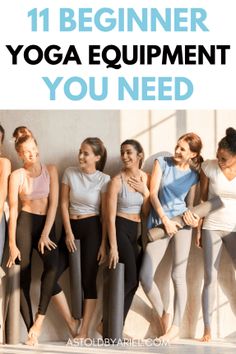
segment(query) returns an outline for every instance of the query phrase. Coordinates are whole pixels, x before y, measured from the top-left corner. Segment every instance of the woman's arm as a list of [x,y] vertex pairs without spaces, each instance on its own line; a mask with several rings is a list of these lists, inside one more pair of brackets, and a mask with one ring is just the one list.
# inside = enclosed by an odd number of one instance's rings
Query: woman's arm
[[19,188],[20,174],[19,170],[15,170],[10,176],[9,183],[9,220],[8,224],[9,242],[9,258],[7,263],[7,267],[11,267],[15,262],[16,258],[21,259],[20,251],[17,247],[16,242],[16,228],[17,224],[18,208],[18,194]]
[[43,254],[44,252],[44,247],[45,247],[50,250],[56,248],[57,246],[54,242],[50,240],[49,235],[55,220],[57,210],[58,202],[59,190],[58,175],[56,167],[53,165],[48,165],[47,168],[49,173],[50,179],[50,190],[48,200],[48,207],[45,224],[39,241],[38,246],[39,251]]
[[114,269],[119,260],[117,244],[116,231],[115,222],[116,218],[117,206],[117,201],[118,193],[120,189],[121,185],[120,176],[115,176],[117,177],[112,178],[108,186],[107,199],[107,228],[110,247],[109,260],[109,268],[113,267]]
[[[194,213],[191,212],[191,210],[187,210],[183,215],[183,219],[186,225],[190,226],[194,228],[198,227],[200,219],[198,215]],[[188,191],[186,206],[190,208],[193,207],[197,192],[198,186],[198,184],[196,184],[191,187],[189,193]]]
[[99,261],[99,265],[105,262],[106,258],[106,246],[107,234],[106,215],[106,207],[107,193],[105,192],[106,193],[101,193],[101,213],[102,231],[102,239],[98,254],[97,259]]
[[73,234],[70,222],[69,209],[69,203],[70,187],[66,184],[62,183],[61,186],[61,201],[60,205],[61,207],[61,211],[64,229],[65,229],[65,236],[66,234],[65,241],[66,245],[69,251],[69,252],[73,252],[76,250],[75,239],[74,234]]
[[159,187],[160,189],[160,184],[162,176],[162,171],[159,163],[157,159],[154,163],[150,181],[150,199],[151,203],[157,214],[160,218],[164,226],[166,231],[169,236],[173,236],[178,230],[181,226],[180,224],[174,221],[171,221],[165,214],[162,207],[158,197]]
[[1,158],[0,161],[0,221],[1,223],[3,213],[4,203],[7,197],[8,186],[8,182],[9,176],[11,172],[11,164],[9,160],[5,158]]
[[150,184],[150,175],[143,173],[142,179],[145,185],[145,187],[143,193],[143,197],[142,214],[145,217],[147,217],[149,213],[150,209],[150,190],[149,192]]
[[201,199],[203,202],[208,200],[208,195],[209,183],[209,179],[201,169],[200,176],[200,191]]
[[[201,169],[200,176],[200,191],[201,201],[203,201],[203,202],[208,200],[208,199],[209,179]],[[201,231],[204,219],[201,219],[199,222],[197,229],[195,242],[196,246],[200,248],[202,247],[201,242]]]

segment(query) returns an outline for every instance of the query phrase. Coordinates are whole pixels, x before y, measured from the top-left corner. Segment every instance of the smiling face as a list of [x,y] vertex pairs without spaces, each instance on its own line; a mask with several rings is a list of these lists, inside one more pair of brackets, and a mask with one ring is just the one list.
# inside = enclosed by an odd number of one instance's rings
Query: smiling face
[[219,166],[223,170],[225,169],[236,168],[236,155],[231,154],[227,149],[218,149],[216,157],[217,157]]
[[178,140],[177,144],[175,148],[174,160],[177,164],[184,163],[189,163],[189,160],[193,158],[197,155],[196,153],[191,151],[189,145],[186,141],[182,139],[183,140]]
[[139,168],[140,161],[142,157],[140,153],[136,152],[138,151],[131,145],[129,144],[125,144],[121,146],[121,159],[123,163],[126,168],[134,167],[138,167]]
[[34,139],[30,138],[20,145],[18,153],[19,157],[25,162],[23,163],[34,163],[38,161],[39,153],[38,147],[35,142]]
[[101,158],[99,155],[95,155],[92,148],[89,144],[83,143],[80,148],[78,157],[79,161],[79,164],[82,170],[82,171],[86,171],[91,172],[96,170],[96,164],[100,159]]

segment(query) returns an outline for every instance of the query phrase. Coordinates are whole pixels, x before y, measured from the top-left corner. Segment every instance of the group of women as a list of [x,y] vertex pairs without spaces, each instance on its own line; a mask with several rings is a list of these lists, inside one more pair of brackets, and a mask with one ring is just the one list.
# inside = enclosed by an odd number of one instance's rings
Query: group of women
[[[81,340],[88,337],[91,319],[95,309],[97,296],[96,277],[99,265],[107,261],[108,267],[115,268],[118,262],[125,264],[124,322],[127,315],[140,280],[144,291],[152,305],[163,332],[161,338],[166,340],[173,339],[178,335],[187,300],[186,270],[191,242],[192,228],[197,228],[197,244],[203,247],[205,275],[202,299],[204,324],[205,328],[202,340],[207,342],[211,337],[211,316],[214,303],[214,287],[222,245],[225,244],[236,269],[236,221],[235,217],[236,205],[236,130],[228,128],[225,136],[219,143],[216,159],[203,162],[201,156],[202,143],[200,137],[193,133],[184,134],[178,140],[172,157],[157,157],[150,176],[141,169],[144,158],[143,148],[138,141],[132,139],[122,142],[120,150],[123,169],[111,179],[103,171],[107,156],[106,148],[100,138],[87,138],[81,144],[78,156],[78,166],[66,168],[62,178],[60,203],[63,226],[60,242],[55,233],[55,220],[59,195],[59,185],[57,171],[55,165],[46,165],[41,162],[37,142],[32,132],[26,127],[19,127],[14,130],[15,149],[24,166],[10,173],[10,161],[0,156],[0,209],[1,235],[0,244],[2,253],[6,224],[4,213],[4,203],[7,197],[7,189],[10,214],[8,223],[9,255],[7,266],[11,267],[15,262],[20,262],[21,312],[28,331],[27,345],[33,345],[37,343],[48,306],[51,300],[55,303],[64,318],[73,337]],[[66,298],[58,282],[60,276],[68,266],[68,253],[76,250],[76,239],[80,239],[82,284],[84,296],[83,305],[83,318],[81,322],[72,317]],[[172,278],[174,286],[174,310],[172,322],[162,301],[160,291],[154,281],[155,272],[169,245],[172,249]],[[33,316],[30,297],[31,269],[31,260],[33,248],[39,253],[43,264],[39,302],[37,313]],[[203,221],[188,209],[193,203],[199,181],[203,201],[218,194],[224,202],[224,207],[211,213]],[[141,260],[137,239],[140,222],[147,219],[148,229],[163,224],[167,237],[147,244]],[[182,227],[170,218],[182,214],[186,226]],[[0,125],[0,141],[3,142],[4,130]]]

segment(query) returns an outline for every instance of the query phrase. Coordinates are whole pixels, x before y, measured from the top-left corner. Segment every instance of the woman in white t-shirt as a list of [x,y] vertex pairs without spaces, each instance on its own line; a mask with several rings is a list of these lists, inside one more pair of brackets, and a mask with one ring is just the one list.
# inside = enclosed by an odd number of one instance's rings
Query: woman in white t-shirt
[[[218,143],[217,160],[207,160],[202,164],[201,179],[201,188],[202,200],[204,201],[218,195],[222,198],[224,205],[222,208],[210,213],[203,221],[202,232],[202,239],[201,239],[204,255],[204,286],[202,294],[202,302],[204,326],[204,333],[201,341],[209,341],[211,338],[211,320],[214,304],[214,300],[215,286],[222,248],[224,244],[232,260],[233,264],[236,270],[236,130],[230,127],[226,131],[226,136]],[[198,233],[197,243],[198,247],[200,243],[200,233]]]
[[87,338],[91,318],[95,309],[97,296],[96,281],[96,277],[98,269],[98,265],[104,262],[106,255],[106,228],[104,215],[106,190],[110,177],[102,172],[106,162],[107,153],[103,143],[99,138],[87,138],[82,142],[79,152],[79,167],[68,167],[63,174],[61,194],[61,208],[64,228],[63,231],[65,237],[65,241],[68,251],[72,252],[76,250],[75,239],[80,239],[81,257],[82,285],[84,293],[83,314],[83,321],[76,339],[81,340]]

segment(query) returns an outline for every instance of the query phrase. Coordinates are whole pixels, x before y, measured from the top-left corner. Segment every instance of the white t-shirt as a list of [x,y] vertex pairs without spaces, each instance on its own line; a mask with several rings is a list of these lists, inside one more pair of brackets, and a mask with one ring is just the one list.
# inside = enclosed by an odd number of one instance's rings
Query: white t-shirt
[[211,213],[204,219],[203,229],[214,230],[219,230],[235,232],[236,230],[236,176],[233,180],[229,181],[223,173],[218,164],[218,160],[208,160],[202,163],[202,169],[204,173],[209,179],[209,185],[208,200],[215,196],[220,196],[225,206]]
[[88,174],[81,172],[78,167],[70,167],[65,170],[62,178],[62,182],[70,187],[69,200],[69,212],[71,215],[100,214],[101,197],[101,193],[106,192],[107,186],[111,177],[97,170],[96,173]]

